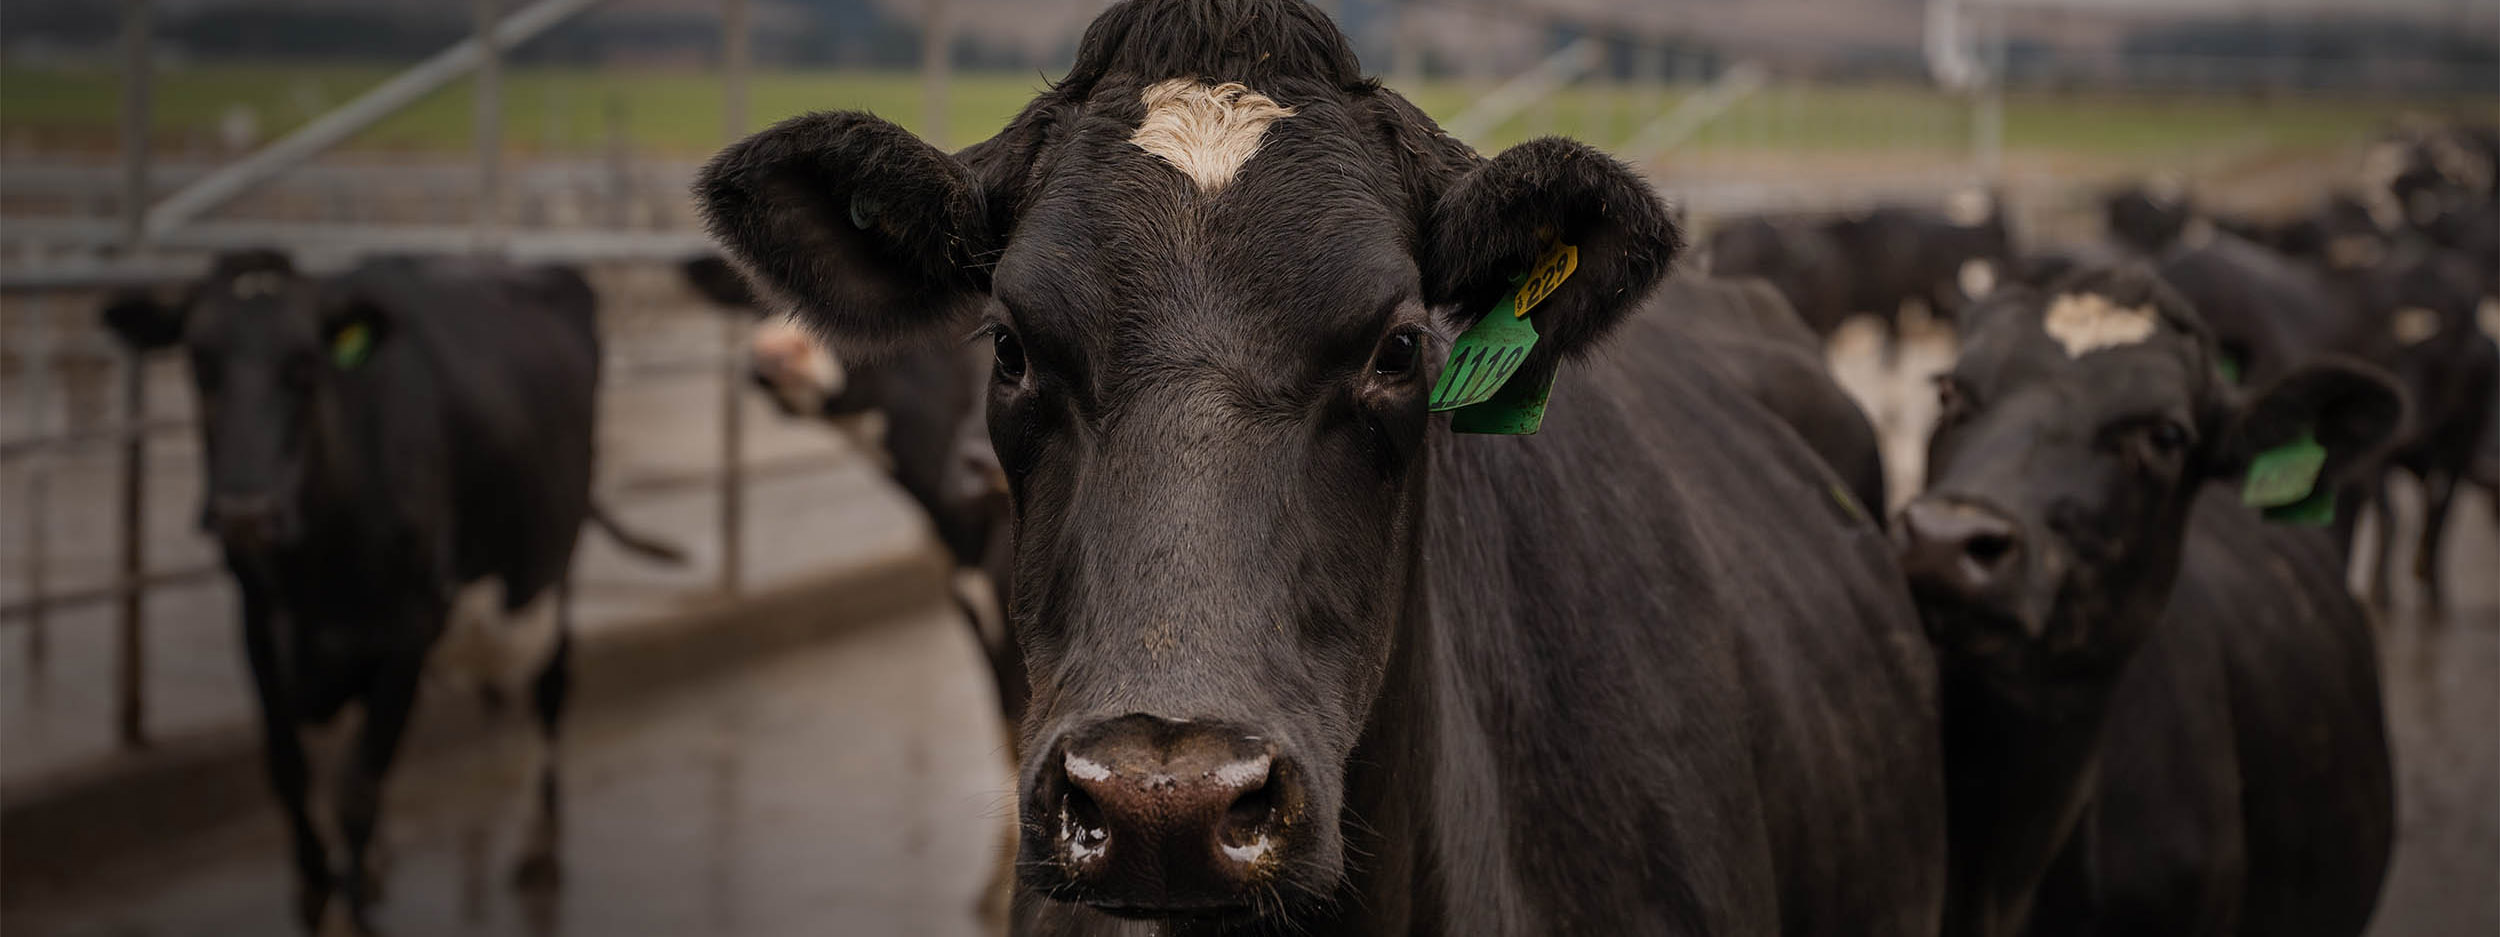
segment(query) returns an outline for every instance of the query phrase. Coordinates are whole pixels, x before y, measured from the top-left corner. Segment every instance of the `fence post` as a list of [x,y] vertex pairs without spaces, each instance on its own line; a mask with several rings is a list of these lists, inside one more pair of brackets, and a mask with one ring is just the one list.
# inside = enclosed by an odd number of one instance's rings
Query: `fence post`
[[123,247],[133,254],[143,246],[150,197],[149,186],[151,83],[152,72],[150,0],[124,0],[123,43],[124,61],[121,140],[123,171],[123,202],[121,212]]
[[953,19],[946,0],[924,0],[923,55],[924,96],[923,137],[940,150],[950,149],[948,127],[953,29]]
[[[40,449],[29,453],[27,469],[24,587],[27,601],[27,627],[26,650],[31,678],[38,683],[43,678],[48,650],[47,620],[49,495],[50,454]],[[29,329],[23,345],[26,364],[23,370],[26,439],[43,440],[49,421],[47,391],[53,368],[53,345],[48,304],[39,296],[27,299]]]
[[476,40],[481,50],[475,80],[474,131],[479,177],[473,220],[475,228],[475,250],[492,251],[498,246],[501,220],[501,198],[502,48],[496,36],[500,15],[500,0],[474,0]]
[[117,710],[120,740],[126,748],[146,747],[144,683],[146,672],[144,620],[145,604],[145,497],[147,476],[145,423],[147,414],[145,356],[132,347],[125,352],[123,427],[124,434],[121,549],[121,586],[118,645],[120,649]]
[[[723,593],[736,594],[742,587],[744,494],[744,382],[741,375],[749,327],[742,316],[722,316],[720,513],[721,562],[719,588]],[[744,136],[748,119],[747,80],[751,65],[746,0],[724,0],[724,17],[725,137],[732,143]]]

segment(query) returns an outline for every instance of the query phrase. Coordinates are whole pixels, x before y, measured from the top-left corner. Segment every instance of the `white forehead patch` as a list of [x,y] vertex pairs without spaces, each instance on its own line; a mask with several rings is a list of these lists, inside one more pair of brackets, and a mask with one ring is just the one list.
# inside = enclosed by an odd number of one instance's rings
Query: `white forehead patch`
[[1976,226],[1987,222],[1994,209],[1992,194],[1983,189],[1967,188],[1955,191],[1947,198],[1946,209],[1948,220],[1957,225],[1965,227]]
[[1194,181],[1202,192],[1215,192],[1228,185],[1255,154],[1270,123],[1294,116],[1296,112],[1236,82],[1207,86],[1192,78],[1166,80],[1146,89],[1142,96],[1147,113],[1130,142],[1172,165]]
[[1985,299],[1994,289],[1998,278],[1993,263],[1983,259],[1969,259],[1960,266],[1957,276],[1958,284],[1966,297],[1973,300]]
[[2070,293],[2057,296],[2044,316],[2043,330],[2062,345],[2071,359],[2094,351],[2137,344],[2151,337],[2156,329],[2156,316],[2150,307],[2120,307],[2102,295],[2090,293]]
[[2477,311],[2477,325],[2482,332],[2496,341],[2500,341],[2500,297],[2487,297],[2480,302]]
[[2441,319],[2436,311],[2419,307],[2405,307],[2396,311],[2391,322],[2391,334],[2402,345],[2408,347],[2417,345],[2437,335],[2441,329]]

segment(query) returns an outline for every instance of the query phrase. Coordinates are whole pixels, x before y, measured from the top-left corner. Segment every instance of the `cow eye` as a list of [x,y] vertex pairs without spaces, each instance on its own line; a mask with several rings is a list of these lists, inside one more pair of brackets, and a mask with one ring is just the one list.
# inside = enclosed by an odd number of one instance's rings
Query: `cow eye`
[[2189,439],[2186,429],[2177,423],[2169,420],[2163,420],[2152,424],[2145,430],[2145,440],[2157,452],[2166,456],[2175,454],[2186,447]]
[[1420,347],[1419,335],[1412,329],[1401,329],[1388,336],[1383,342],[1374,359],[1373,370],[1376,374],[1391,376],[1410,375],[1415,369]]
[[1022,381],[1027,369],[1027,362],[1020,341],[1004,327],[993,330],[992,336],[995,356],[995,373],[1002,383],[1016,383]]

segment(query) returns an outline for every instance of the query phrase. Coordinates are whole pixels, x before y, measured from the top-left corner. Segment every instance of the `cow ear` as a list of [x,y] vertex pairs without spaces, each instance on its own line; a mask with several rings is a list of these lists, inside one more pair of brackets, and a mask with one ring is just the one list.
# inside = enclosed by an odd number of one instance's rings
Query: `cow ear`
[[695,184],[695,195],[712,235],[761,288],[844,344],[860,347],[887,346],[960,323],[977,312],[992,246],[980,193],[967,166],[892,123],[858,112],[829,112],[792,118],[724,150],[704,167]]
[[2332,491],[2380,453],[2405,422],[2406,401],[2394,378],[2379,369],[2355,362],[2327,359],[2305,365],[2259,391],[2232,413],[2209,464],[2213,477],[2241,482],[2244,500],[2279,517],[2323,510],[2331,517]]
[[682,266],[682,273],[691,287],[708,301],[724,307],[754,309],[757,305],[753,290],[740,272],[722,256],[706,255],[685,261]]
[[1557,244],[1577,248],[1577,269],[1530,312],[1541,346],[1566,356],[1586,351],[1653,289],[1683,247],[1682,233],[1648,183],[1622,164],[1586,144],[1546,137],[1516,146],[1459,178],[1439,196],[1424,238],[1423,277],[1427,303],[1458,310],[1469,327]]
[[144,290],[123,290],[108,298],[100,313],[101,322],[130,348],[139,351],[148,351],[172,346],[180,342],[183,336],[188,309],[188,303],[169,303]]

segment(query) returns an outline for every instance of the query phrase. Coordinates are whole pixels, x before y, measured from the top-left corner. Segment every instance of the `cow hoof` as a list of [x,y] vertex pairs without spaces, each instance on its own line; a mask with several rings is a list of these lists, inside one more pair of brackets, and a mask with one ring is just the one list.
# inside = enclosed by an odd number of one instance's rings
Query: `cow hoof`
[[516,867],[513,874],[513,884],[516,889],[532,892],[552,891],[561,886],[563,877],[560,863],[554,855],[542,853],[525,857]]

